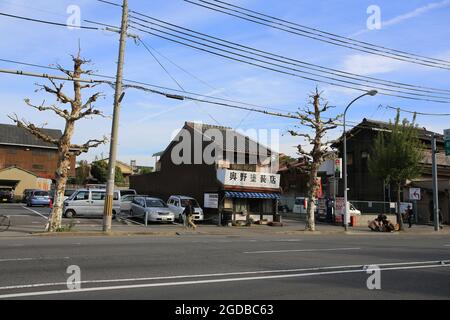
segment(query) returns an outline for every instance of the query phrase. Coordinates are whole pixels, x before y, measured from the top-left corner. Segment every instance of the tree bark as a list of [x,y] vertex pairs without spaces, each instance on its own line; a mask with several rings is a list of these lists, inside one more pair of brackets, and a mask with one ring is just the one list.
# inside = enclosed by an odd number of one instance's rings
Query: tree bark
[[48,231],[54,232],[61,228],[62,219],[64,202],[64,196],[66,184],[69,176],[70,164],[70,143],[74,130],[74,122],[69,120],[66,124],[63,136],[61,138],[61,142],[58,148],[58,153],[59,155],[56,173],[56,183],[53,207],[51,214],[49,218]]
[[311,170],[309,174],[309,178],[308,199],[307,220],[306,221],[305,230],[310,231],[315,231],[315,203],[317,191],[317,179],[318,167],[317,165],[313,163],[311,167]]

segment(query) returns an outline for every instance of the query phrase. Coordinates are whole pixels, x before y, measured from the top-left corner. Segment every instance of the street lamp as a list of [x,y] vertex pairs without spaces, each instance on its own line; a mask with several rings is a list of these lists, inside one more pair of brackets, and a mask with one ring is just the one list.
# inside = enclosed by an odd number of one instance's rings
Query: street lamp
[[347,149],[346,142],[347,144],[346,133],[346,114],[349,108],[354,102],[363,97],[367,95],[371,96],[375,96],[378,92],[377,90],[372,90],[365,93],[351,101],[347,106],[344,112],[343,120],[343,129],[344,143],[343,154],[344,152],[343,159],[343,164],[344,186],[344,223],[345,231],[348,231],[349,218],[348,197],[347,193],[348,189],[347,184]]

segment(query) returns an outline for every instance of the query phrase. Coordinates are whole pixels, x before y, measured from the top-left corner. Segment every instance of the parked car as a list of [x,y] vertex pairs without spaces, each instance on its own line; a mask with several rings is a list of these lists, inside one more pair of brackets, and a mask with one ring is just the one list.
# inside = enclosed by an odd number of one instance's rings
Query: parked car
[[33,191],[38,190],[40,189],[24,189],[22,199],[22,203],[27,203],[27,201],[29,197],[32,193]]
[[[106,190],[96,189],[79,189],[74,192],[68,199],[64,201],[64,216],[67,218],[71,218],[77,216],[99,217],[103,216],[105,198],[106,196]],[[116,214],[120,212],[120,194],[118,191],[114,191],[113,200],[113,206],[112,213],[114,219]]]
[[169,210],[168,206],[163,200],[156,198],[144,196],[136,196],[132,201],[130,212],[130,217],[137,217],[141,218],[145,220],[147,214],[147,221],[152,222],[172,222],[175,220],[175,216],[173,212]]
[[50,206],[51,198],[50,200],[50,195],[49,191],[39,190],[33,190],[29,195],[27,198],[27,203],[26,203],[28,207],[37,206]]
[[184,210],[187,205],[189,200],[192,202],[194,207],[195,213],[193,217],[195,221],[203,221],[204,219],[204,214],[202,209],[194,198],[186,196],[178,195],[173,195],[169,197],[168,202],[167,204],[170,210],[174,213],[177,220],[179,221],[183,221],[183,217],[182,217]]
[[0,202],[12,202],[14,199],[14,191],[12,187],[0,187]]
[[132,202],[135,197],[147,197],[146,195],[128,194],[124,195],[123,195],[120,200],[120,211],[122,214],[126,214],[126,215],[130,213]]

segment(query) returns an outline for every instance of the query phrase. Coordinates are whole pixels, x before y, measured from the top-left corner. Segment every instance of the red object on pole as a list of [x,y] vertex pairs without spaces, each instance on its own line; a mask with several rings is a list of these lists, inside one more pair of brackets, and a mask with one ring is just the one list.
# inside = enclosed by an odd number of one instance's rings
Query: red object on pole
[[350,219],[350,224],[352,227],[356,226],[356,216],[351,216]]
[[49,206],[50,209],[54,208],[53,207],[53,203],[52,199],[50,199]]

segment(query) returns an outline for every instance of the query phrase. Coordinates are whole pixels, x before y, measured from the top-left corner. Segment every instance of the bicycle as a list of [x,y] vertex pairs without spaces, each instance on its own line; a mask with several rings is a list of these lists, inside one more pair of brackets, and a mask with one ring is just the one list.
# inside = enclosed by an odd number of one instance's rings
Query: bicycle
[[5,215],[0,215],[0,232],[3,232],[8,230],[11,224],[10,217]]

